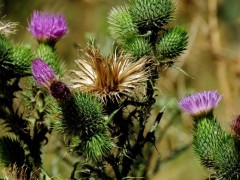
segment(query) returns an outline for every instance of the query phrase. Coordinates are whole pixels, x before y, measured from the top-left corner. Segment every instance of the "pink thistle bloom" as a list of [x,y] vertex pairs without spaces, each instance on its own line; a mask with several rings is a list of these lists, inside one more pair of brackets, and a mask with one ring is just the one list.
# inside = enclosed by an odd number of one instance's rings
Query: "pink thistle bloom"
[[32,33],[32,35],[38,39],[40,41],[52,41],[54,42],[61,38],[62,36],[66,34],[68,30],[67,25],[67,23],[63,15],[57,14],[53,14],[45,12],[34,11],[32,16],[31,21],[29,24],[28,30]]
[[218,94],[217,91],[202,91],[204,92],[199,92],[185,97],[180,100],[179,103],[179,107],[183,110],[191,115],[196,116],[202,115],[204,114],[208,114],[212,112],[214,108],[218,105],[219,101],[222,99],[222,95]]
[[56,76],[52,68],[45,63],[42,59],[38,58],[37,58],[33,61],[32,62],[32,74],[34,78],[37,82],[38,84],[46,87],[49,88],[51,83],[56,79]]

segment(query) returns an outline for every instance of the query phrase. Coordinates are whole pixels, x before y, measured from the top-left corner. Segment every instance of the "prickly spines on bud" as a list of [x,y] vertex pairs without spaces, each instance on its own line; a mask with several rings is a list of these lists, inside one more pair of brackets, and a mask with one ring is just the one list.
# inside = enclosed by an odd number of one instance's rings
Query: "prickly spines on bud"
[[105,131],[101,131],[97,132],[91,136],[80,137],[76,136],[72,138],[70,145],[70,147],[73,151],[75,153],[78,155],[83,155],[92,160],[97,161],[101,160],[103,158],[108,156],[110,151],[114,145],[113,143],[108,136]]
[[120,43],[124,43],[138,32],[137,28],[135,24],[133,24],[131,16],[128,11],[127,7],[116,7],[118,8],[113,8],[109,15],[108,20],[109,18],[110,29],[109,27],[110,32],[115,40]]
[[228,178],[232,179],[236,179],[240,174],[238,171],[238,169],[240,158],[238,149],[236,147],[236,143],[234,138],[223,130],[213,117],[211,118],[206,118],[200,119],[197,121],[195,121],[194,128],[194,132],[195,132],[193,140],[193,147],[196,154],[199,158],[203,165],[207,167],[215,170],[218,178],[228,179]]
[[80,92],[74,92],[69,100],[61,105],[62,113],[63,118],[61,122],[61,127],[63,128],[63,132],[67,135],[73,136],[77,135],[84,136],[91,136],[95,133],[103,128],[104,119],[103,114],[103,109],[102,105],[98,100],[97,98],[89,94]]
[[133,21],[138,27],[141,32],[145,33],[148,31],[153,31],[157,30],[157,31],[162,27],[170,22],[173,13],[175,8],[174,7],[172,0],[131,0],[129,10],[132,17]]
[[150,55],[152,51],[152,49],[151,45],[148,40],[141,36],[135,36],[135,37],[128,41],[123,47],[124,47],[124,51],[126,51],[126,52],[131,54],[134,58],[138,58],[137,59],[147,55]]
[[5,73],[12,70],[13,66],[11,62],[12,62],[12,58],[11,60],[13,46],[11,42],[8,38],[1,34],[0,35],[0,73],[1,77],[6,76],[6,74]]
[[194,123],[194,131],[195,133],[193,139],[193,147],[194,151],[199,158],[202,164],[207,167],[210,168],[214,166],[215,165],[214,156],[214,150],[219,144],[219,142],[215,141],[219,139],[218,138],[215,140],[212,138],[221,137],[223,133],[220,127],[213,118],[209,122],[209,120],[205,118]]
[[21,74],[21,75],[28,72],[29,74],[30,70],[31,62],[33,56],[32,51],[30,46],[21,44],[22,45],[17,45],[13,47],[13,53],[11,57],[13,59],[14,69],[15,73],[17,74]]
[[161,38],[157,44],[157,54],[165,58],[175,58],[181,54],[186,48],[188,41],[187,33],[184,29],[177,27],[178,28],[173,28],[166,31]]

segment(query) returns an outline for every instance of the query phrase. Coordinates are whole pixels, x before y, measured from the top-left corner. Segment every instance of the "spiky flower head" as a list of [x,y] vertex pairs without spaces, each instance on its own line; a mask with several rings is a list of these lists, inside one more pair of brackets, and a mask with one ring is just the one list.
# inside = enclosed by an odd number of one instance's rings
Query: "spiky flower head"
[[199,92],[185,97],[180,100],[179,103],[179,107],[183,110],[191,115],[196,117],[204,115],[207,115],[212,113],[214,108],[218,105],[219,101],[222,99],[222,95],[218,94],[217,91],[202,91],[204,92]]
[[156,45],[157,51],[158,56],[160,56],[164,58],[175,58],[181,54],[186,49],[188,42],[187,32],[185,29],[178,27],[174,28],[172,28],[165,31],[163,35]]
[[109,30],[115,40],[120,43],[124,43],[138,33],[137,27],[132,21],[131,14],[130,16],[129,11],[127,7],[116,7],[118,8],[113,8],[110,13],[108,19],[110,26]]
[[233,119],[233,120],[230,125],[231,129],[235,135],[239,136],[240,138],[240,115],[239,115],[237,116]]
[[74,136],[89,137],[100,131],[104,128],[104,124],[103,107],[102,103],[94,96],[88,93],[80,92],[78,91],[74,92],[73,90],[73,94],[69,100],[64,103],[61,104],[61,113],[63,117],[61,121],[61,123],[58,130],[62,130],[62,133],[67,135],[70,136]]
[[152,51],[152,49],[151,45],[149,41],[143,37],[139,36],[135,36],[135,37],[128,41],[123,47],[126,52],[131,54],[131,55],[137,59],[142,57],[146,55],[150,55]]
[[48,88],[49,88],[51,83],[56,79],[56,76],[52,68],[48,65],[41,59],[40,58],[36,58],[33,62],[32,60],[32,74],[34,78],[37,82],[39,85],[44,86]]
[[101,55],[99,49],[98,49],[91,45],[89,45],[85,50],[81,59],[75,61],[79,68],[79,71],[72,70],[70,80],[73,88],[78,88],[85,92],[90,92],[94,94],[102,100],[102,102],[107,102],[108,100],[117,101],[121,98],[121,95],[127,95],[131,94],[136,87],[147,80],[147,73],[145,67],[146,63],[148,59],[144,57],[133,63],[133,58],[129,55],[121,52],[117,54],[116,52],[112,55],[106,58]]
[[29,24],[28,30],[32,33],[33,36],[37,38],[40,42],[46,42],[44,41],[51,42],[55,42],[67,33],[68,29],[67,27],[67,23],[63,15],[59,14],[54,14],[45,12],[35,11],[34,11],[32,16],[31,21]]
[[165,25],[170,21],[172,17],[172,13],[173,13],[175,8],[174,7],[172,0],[130,0],[130,5],[129,10],[132,17],[134,23],[138,25],[139,30],[144,32],[151,31],[160,30],[161,27]]

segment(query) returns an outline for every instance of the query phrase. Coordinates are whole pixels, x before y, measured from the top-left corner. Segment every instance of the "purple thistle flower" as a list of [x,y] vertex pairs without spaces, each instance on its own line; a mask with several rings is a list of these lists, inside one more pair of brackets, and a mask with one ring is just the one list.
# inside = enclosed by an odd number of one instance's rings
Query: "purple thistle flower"
[[33,61],[32,62],[32,74],[34,78],[37,82],[39,84],[48,88],[52,82],[56,79],[56,76],[52,68],[45,63],[42,59],[38,58],[37,58]]
[[60,38],[67,33],[68,29],[67,27],[67,23],[63,15],[57,14],[53,14],[45,12],[34,11],[28,29],[32,34],[34,36],[40,41],[56,41]]
[[203,114],[207,114],[213,111],[213,109],[217,106],[219,102],[222,98],[222,95],[218,94],[217,91],[202,91],[204,92],[199,92],[185,97],[180,100],[179,103],[179,107],[183,110],[191,115],[196,116],[202,115]]

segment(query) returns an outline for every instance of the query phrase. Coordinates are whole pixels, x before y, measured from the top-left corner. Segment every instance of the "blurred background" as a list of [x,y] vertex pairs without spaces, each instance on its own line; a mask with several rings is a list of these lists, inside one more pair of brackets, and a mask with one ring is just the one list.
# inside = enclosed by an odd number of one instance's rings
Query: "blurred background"
[[[187,94],[198,91],[207,90],[217,90],[224,95],[224,99],[217,108],[215,112],[218,120],[225,129],[230,132],[229,123],[236,115],[240,114],[240,0],[179,0],[175,1],[176,6],[175,17],[171,25],[179,25],[184,27],[188,30],[189,40],[189,44],[187,49],[181,57],[177,59],[176,65],[188,73],[191,77],[187,76],[173,68],[163,69],[157,84],[159,96],[157,98],[156,106],[153,110],[153,117],[161,108],[165,107],[165,112],[159,126],[159,132],[157,135],[156,150],[154,146],[151,154],[147,154],[144,158],[149,159],[148,176],[150,179],[177,180],[201,180],[207,177],[210,172],[202,167],[199,162],[194,156],[191,146],[187,148],[192,139],[192,120],[188,115],[181,113],[177,105],[179,98]],[[95,37],[103,54],[111,53],[113,43],[108,30],[107,16],[112,7],[125,4],[128,0],[50,0],[46,1],[36,0],[0,0],[1,17],[6,20],[20,23],[17,34],[12,36],[15,42],[20,43],[33,44],[33,48],[37,46],[37,42],[27,30],[28,21],[30,21],[33,10],[38,10],[59,13],[63,13],[68,21],[69,33],[57,43],[57,50],[62,59],[66,62],[68,70],[75,68],[74,64],[74,60],[78,58],[77,52],[74,46],[74,42],[84,47],[89,37]],[[65,178],[69,177],[72,169],[73,158],[63,149],[58,137],[59,135],[49,136],[49,142],[46,146],[43,151],[44,168],[50,176],[60,175]],[[162,159],[160,164],[157,159]]]

